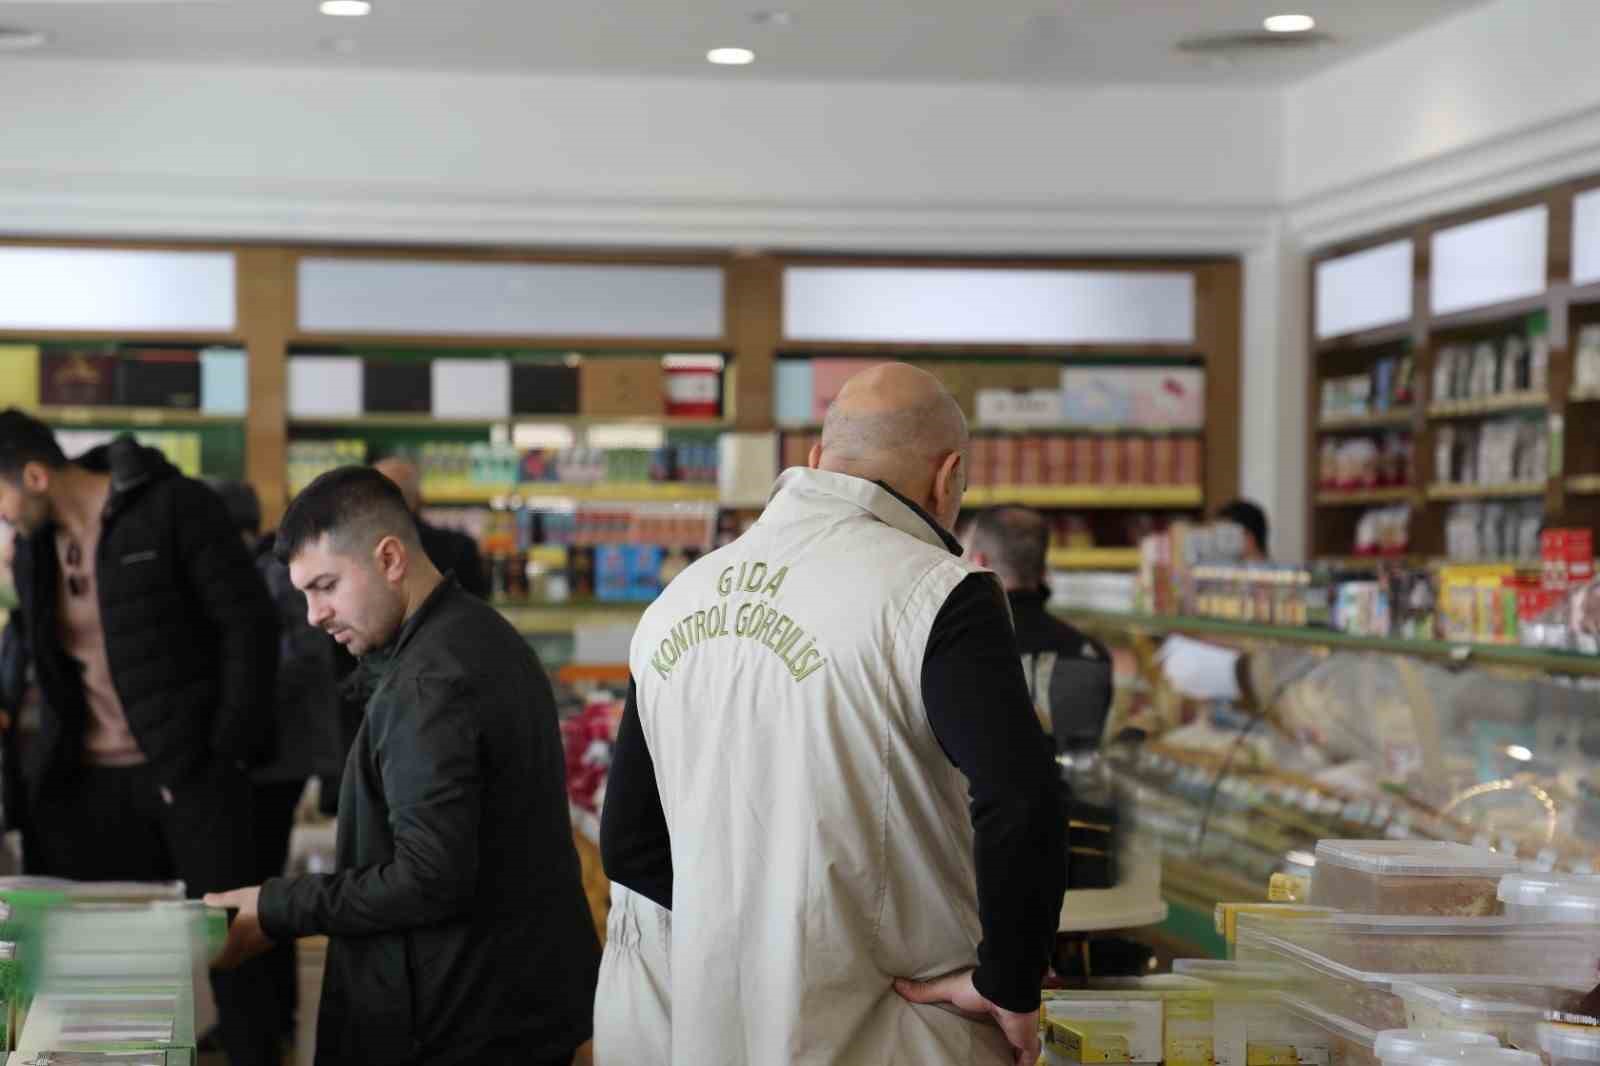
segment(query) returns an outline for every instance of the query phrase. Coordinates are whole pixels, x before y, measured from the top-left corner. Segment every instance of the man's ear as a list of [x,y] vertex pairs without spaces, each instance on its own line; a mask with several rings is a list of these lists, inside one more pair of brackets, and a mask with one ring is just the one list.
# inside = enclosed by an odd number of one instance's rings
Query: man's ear
[[397,537],[390,535],[382,538],[374,548],[374,560],[381,575],[391,584],[397,584],[404,580],[409,568],[409,553],[405,544]]
[[21,487],[33,494],[41,494],[48,491],[51,478],[51,471],[49,467],[42,463],[35,461],[30,461],[22,468],[20,481]]
[[814,470],[819,469],[822,455],[822,449],[820,443],[813,445],[809,452],[807,464],[809,468]]

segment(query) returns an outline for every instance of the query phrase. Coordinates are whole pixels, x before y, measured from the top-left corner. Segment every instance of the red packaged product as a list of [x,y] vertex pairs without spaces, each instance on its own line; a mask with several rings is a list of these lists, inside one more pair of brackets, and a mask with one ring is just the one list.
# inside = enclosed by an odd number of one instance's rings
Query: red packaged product
[[1201,484],[1201,451],[1199,438],[1189,437],[1176,442],[1174,484],[1186,486]]
[[1140,486],[1152,484],[1151,443],[1149,439],[1144,437],[1133,437],[1124,441],[1126,483]]
[[1018,440],[1018,473],[1017,484],[1035,486],[1042,484],[1044,479],[1043,474],[1043,439],[1037,436],[1027,436]]
[[1064,484],[1070,480],[1071,457],[1071,443],[1069,438],[1058,435],[1053,435],[1045,439],[1044,450],[1044,475],[1046,484]]
[[1164,486],[1174,484],[1176,479],[1176,442],[1171,436],[1161,436],[1153,440],[1151,448],[1151,484]]

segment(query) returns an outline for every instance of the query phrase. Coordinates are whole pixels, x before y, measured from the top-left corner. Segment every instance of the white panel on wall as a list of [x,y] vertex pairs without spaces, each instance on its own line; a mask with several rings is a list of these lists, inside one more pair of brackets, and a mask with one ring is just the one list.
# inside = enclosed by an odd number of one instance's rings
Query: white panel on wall
[[236,312],[234,255],[224,252],[158,251],[86,248],[0,247],[0,329],[111,330],[193,332],[229,332],[235,328]]
[[852,267],[790,267],[784,277],[784,338],[797,341],[1034,344],[1097,342],[1191,343],[1194,337],[1195,297],[1193,274],[1119,271]]
[[1600,189],[1594,189],[1577,196],[1574,205],[1574,227],[1572,257],[1573,282],[1580,285],[1600,281]]
[[1514,211],[1439,231],[1432,237],[1431,268],[1431,306],[1433,314],[1445,314],[1541,294],[1547,286],[1547,208],[1541,205]]
[[431,364],[432,412],[437,417],[462,418],[509,418],[511,406],[511,367],[508,361],[501,359],[454,359],[435,359]]
[[724,335],[723,272],[719,267],[454,262],[348,258],[303,258],[299,264],[299,328],[305,332],[650,337],[717,339]]
[[360,415],[363,411],[364,361],[358,356],[292,356],[288,361],[288,414],[292,417],[339,417]]
[[1319,263],[1316,269],[1316,338],[1321,339],[1406,321],[1411,317],[1413,309],[1413,241],[1405,239]]

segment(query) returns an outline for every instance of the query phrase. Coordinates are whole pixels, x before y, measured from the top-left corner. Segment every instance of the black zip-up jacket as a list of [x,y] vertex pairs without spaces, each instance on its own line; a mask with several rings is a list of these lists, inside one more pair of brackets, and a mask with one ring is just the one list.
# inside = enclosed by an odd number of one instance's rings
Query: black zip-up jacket
[[262,928],[273,939],[322,934],[330,937],[318,1026],[316,1064],[457,1064],[484,1061],[488,1044],[516,1044],[521,1061],[554,1060],[572,1053],[589,1035],[600,948],[583,893],[565,788],[563,752],[550,683],[531,648],[505,619],[447,578],[402,627],[390,645],[363,658],[356,679],[376,681],[344,772],[338,812],[337,872],[268,880],[258,900]]
[[[153,769],[169,783],[193,778],[222,763],[240,770],[260,760],[271,748],[278,623],[266,589],[220,498],[201,482],[183,476],[158,452],[124,436],[75,460],[76,465],[112,476],[94,565],[103,633],[112,678],[132,733]],[[14,569],[26,637],[45,702],[40,734],[30,751],[27,778],[34,798],[69,784],[80,766],[88,711],[78,664],[64,652],[58,634],[59,567],[52,524],[18,543]]]

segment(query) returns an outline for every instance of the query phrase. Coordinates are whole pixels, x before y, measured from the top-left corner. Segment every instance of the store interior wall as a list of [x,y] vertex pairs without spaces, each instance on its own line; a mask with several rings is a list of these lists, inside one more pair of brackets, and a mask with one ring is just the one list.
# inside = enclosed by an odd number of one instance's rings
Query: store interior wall
[[1593,0],[1496,0],[1285,88],[1113,87],[787,83],[751,80],[730,92],[728,77],[677,80],[101,63],[7,58],[0,76],[0,233],[119,237],[792,248],[887,252],[1240,255],[1247,271],[1241,485],[1276,517],[1278,553],[1291,560],[1304,554],[1305,251],[1324,243],[1600,168],[1600,69],[1588,56]]

